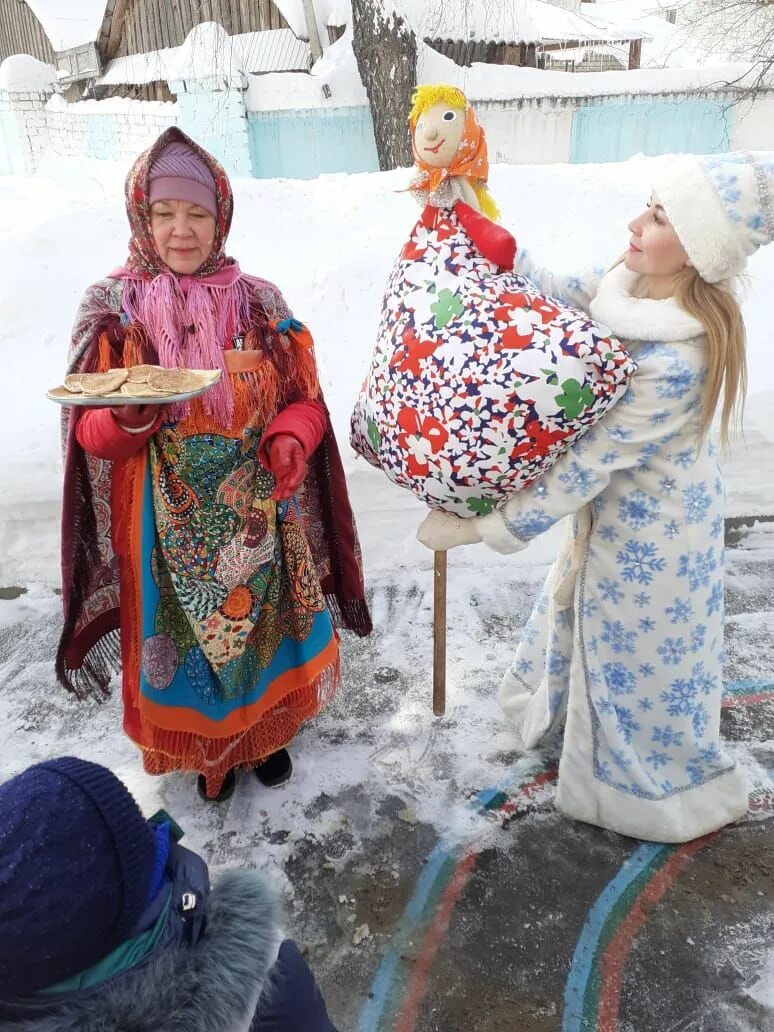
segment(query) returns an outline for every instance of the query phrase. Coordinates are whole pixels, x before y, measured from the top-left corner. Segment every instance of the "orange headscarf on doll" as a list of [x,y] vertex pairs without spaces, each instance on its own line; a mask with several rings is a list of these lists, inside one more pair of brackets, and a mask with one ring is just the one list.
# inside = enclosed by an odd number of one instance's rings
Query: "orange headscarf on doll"
[[[499,210],[486,187],[489,171],[488,153],[485,133],[472,107],[463,93],[455,87],[440,84],[417,86],[412,99],[413,105],[408,119],[412,129],[412,149],[417,166],[425,177],[418,186],[431,192],[437,189],[447,177],[462,176],[470,180],[479,200],[482,211],[492,219],[499,218]],[[416,149],[413,130],[421,115],[438,102],[447,103],[452,109],[465,111],[465,120],[463,134],[459,147],[450,165],[442,168],[431,165],[422,158]]]

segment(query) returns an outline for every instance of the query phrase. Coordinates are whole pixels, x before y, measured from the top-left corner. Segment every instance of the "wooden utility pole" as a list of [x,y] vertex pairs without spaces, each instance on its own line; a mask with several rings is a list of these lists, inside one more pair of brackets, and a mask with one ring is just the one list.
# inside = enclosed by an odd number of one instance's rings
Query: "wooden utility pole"
[[313,0],[303,0],[303,6],[313,61],[316,62],[322,55],[322,47],[315,13]]
[[435,716],[444,716],[446,706],[446,649],[447,551],[435,551],[434,556],[434,639],[433,662],[433,711]]

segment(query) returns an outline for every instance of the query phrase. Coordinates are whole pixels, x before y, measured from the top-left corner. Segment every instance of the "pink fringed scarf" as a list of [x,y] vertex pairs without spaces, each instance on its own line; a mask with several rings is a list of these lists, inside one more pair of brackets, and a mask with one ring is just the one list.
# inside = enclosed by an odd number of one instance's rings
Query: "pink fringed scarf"
[[[225,255],[225,245],[233,215],[233,195],[226,172],[214,158],[174,127],[164,133],[151,148],[140,156],[127,177],[125,195],[131,234],[128,263],[110,275],[124,281],[122,304],[130,322],[142,326],[162,366],[202,369],[220,369],[223,373],[220,383],[205,395],[203,401],[205,411],[223,426],[230,426],[234,402],[230,382],[225,370],[223,347],[239,326],[251,325],[251,308],[256,288],[262,281],[243,275],[237,263]],[[160,152],[174,140],[184,142],[205,162],[213,176],[216,198],[215,234],[211,254],[193,275],[176,275],[160,258],[151,230],[150,171]],[[175,414],[180,418],[188,410],[186,406]]]
[[[157,355],[159,364],[167,368],[220,369],[223,375],[219,383],[202,398],[205,411],[223,426],[231,425],[234,401],[229,378],[226,374],[223,345],[240,327],[250,325],[256,287],[263,281],[243,275],[237,263],[233,262],[206,276],[178,276],[168,271],[159,273],[150,281],[126,266],[115,270],[110,277],[124,280],[122,306],[130,321],[143,327]],[[187,411],[187,406],[179,406],[175,416],[182,419]]]

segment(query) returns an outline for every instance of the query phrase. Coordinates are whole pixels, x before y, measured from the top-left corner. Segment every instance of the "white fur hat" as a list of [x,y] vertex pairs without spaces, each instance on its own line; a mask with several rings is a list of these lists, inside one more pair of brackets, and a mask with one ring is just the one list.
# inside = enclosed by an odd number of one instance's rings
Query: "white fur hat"
[[650,180],[655,197],[663,207],[691,261],[703,279],[712,284],[734,277],[744,269],[747,260],[760,246],[774,241],[774,152],[732,153],[699,157],[687,154],[666,156],[657,163]]

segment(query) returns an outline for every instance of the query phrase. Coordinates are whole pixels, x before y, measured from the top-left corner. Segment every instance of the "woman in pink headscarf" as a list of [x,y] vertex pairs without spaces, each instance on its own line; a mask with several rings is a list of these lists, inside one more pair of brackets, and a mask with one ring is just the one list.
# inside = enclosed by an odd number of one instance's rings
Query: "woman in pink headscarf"
[[126,181],[126,202],[131,234],[128,263],[88,289],[77,316],[69,363],[71,371],[91,371],[149,363],[172,367],[222,370],[218,385],[186,404],[76,409],[65,424],[65,486],[62,547],[65,624],[57,659],[59,681],[79,695],[104,695],[121,649],[125,732],[141,748],[147,772],[195,771],[202,796],[223,799],[233,791],[237,767],[252,767],[263,784],[276,785],[290,778],[292,767],[286,747],[303,723],[332,697],[339,679],[339,641],[330,614],[360,635],[370,632],[356,533],[337,447],[320,393],[310,334],[293,317],[275,285],[244,273],[224,249],[233,211],[232,190],[222,166],[175,127],[138,158]]

